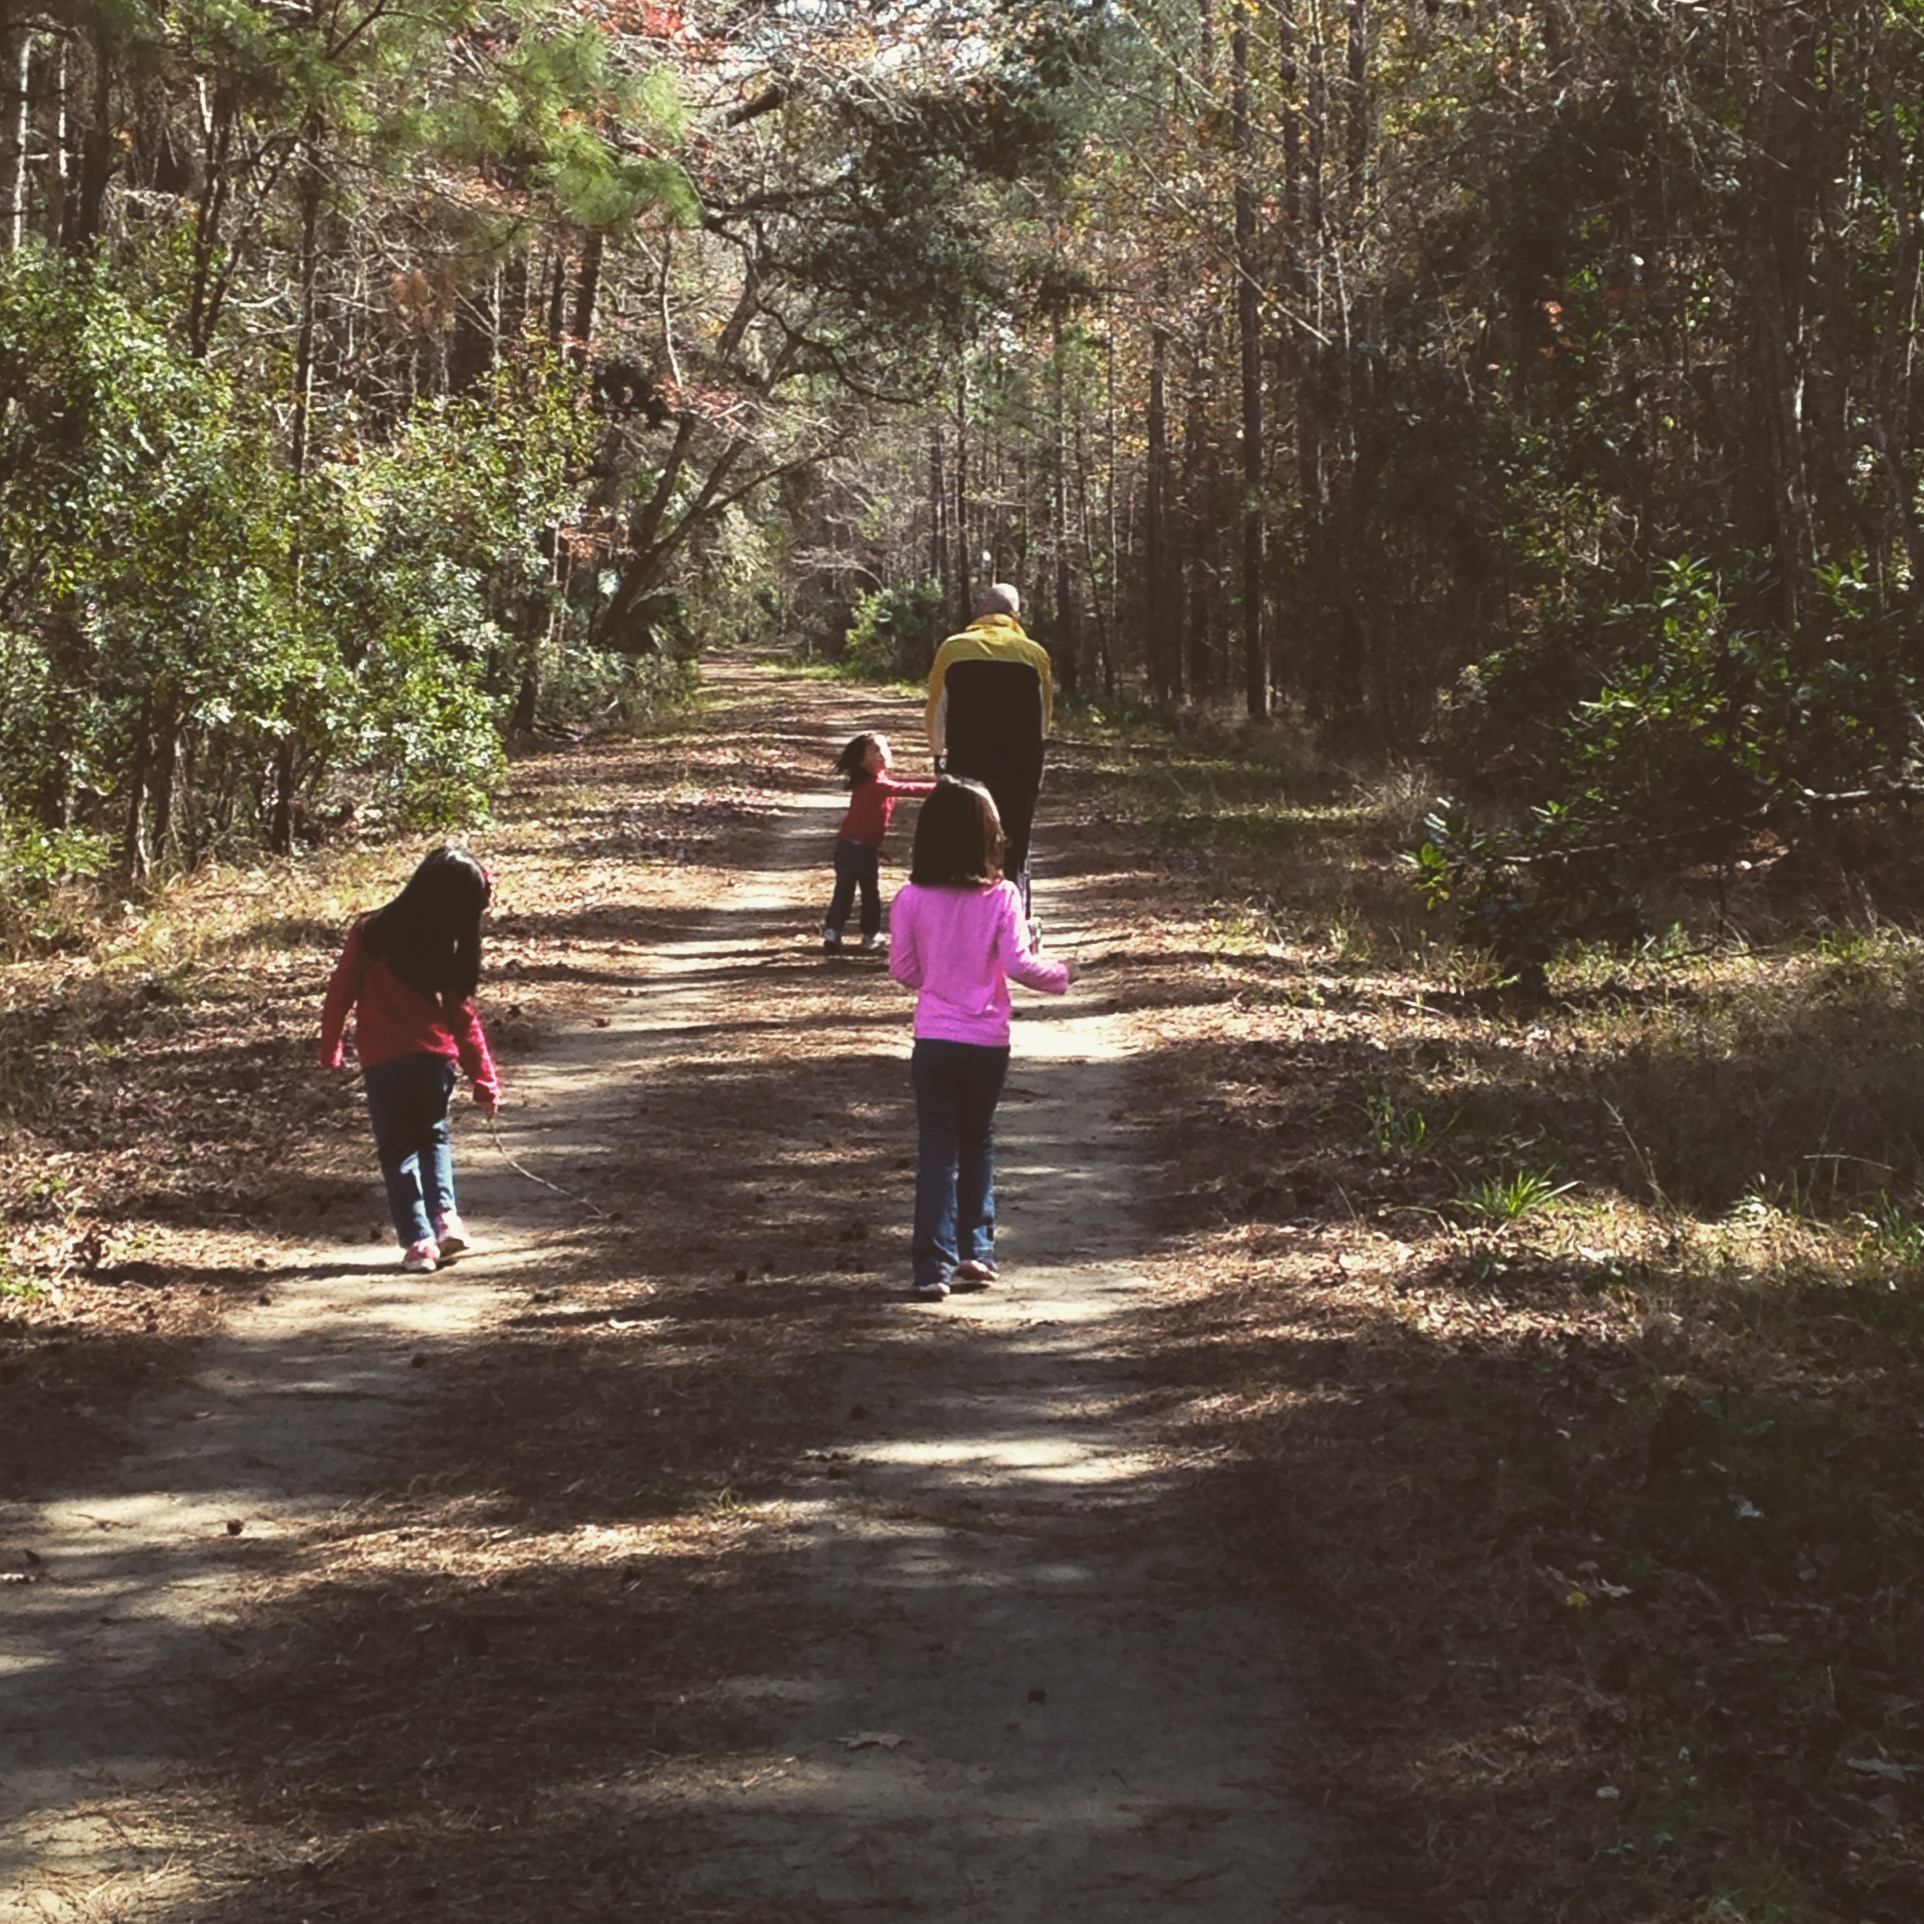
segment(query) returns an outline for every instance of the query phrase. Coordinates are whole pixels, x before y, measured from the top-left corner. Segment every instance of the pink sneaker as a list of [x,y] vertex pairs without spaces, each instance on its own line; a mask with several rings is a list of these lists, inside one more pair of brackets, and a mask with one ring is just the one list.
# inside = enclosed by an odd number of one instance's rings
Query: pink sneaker
[[402,1267],[405,1272],[432,1272],[438,1268],[441,1254],[439,1247],[433,1238],[420,1238],[410,1245],[403,1258]]
[[449,1210],[436,1219],[439,1261],[445,1263],[472,1248],[472,1241],[458,1212]]

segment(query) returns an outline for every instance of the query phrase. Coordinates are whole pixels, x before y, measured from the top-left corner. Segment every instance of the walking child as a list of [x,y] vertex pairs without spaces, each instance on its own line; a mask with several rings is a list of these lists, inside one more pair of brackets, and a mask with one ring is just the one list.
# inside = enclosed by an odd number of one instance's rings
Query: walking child
[[850,804],[839,828],[834,853],[835,885],[823,932],[824,951],[837,954],[843,946],[843,933],[856,893],[860,890],[860,948],[871,953],[880,947],[879,850],[899,798],[930,796],[936,786],[932,781],[898,780],[891,773],[891,748],[886,736],[864,733],[850,740],[833,766],[850,783]]
[[448,1111],[461,1066],[470,1076],[476,1101],[490,1119],[499,1109],[499,1081],[473,1001],[480,965],[480,921],[491,895],[491,876],[464,850],[443,846],[426,855],[398,897],[352,926],[325,996],[319,1054],[322,1068],[342,1067],[344,1024],[351,1009],[356,1013],[356,1043],[383,1182],[407,1271],[432,1271],[472,1245],[457,1209]]
[[944,777],[921,810],[914,838],[911,879],[896,895],[891,912],[891,973],[918,993],[910,1077],[916,1098],[919,1144],[912,1252],[914,1296],[922,1300],[944,1300],[955,1283],[983,1287],[995,1280],[993,1118],[1010,1059],[1011,979],[1044,993],[1063,994],[1075,977],[1074,962],[1045,960],[1035,951],[1017,887],[1002,876],[1004,837],[994,801],[981,783]]

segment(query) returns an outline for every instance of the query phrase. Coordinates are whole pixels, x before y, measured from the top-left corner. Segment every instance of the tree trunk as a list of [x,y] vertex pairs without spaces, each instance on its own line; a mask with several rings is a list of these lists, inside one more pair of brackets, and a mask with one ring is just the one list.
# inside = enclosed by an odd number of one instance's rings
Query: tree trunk
[[104,21],[95,28],[91,43],[92,84],[86,121],[81,135],[78,180],[63,212],[62,245],[69,254],[80,254],[90,249],[101,231],[105,199],[117,152],[111,100],[116,59]]
[[1144,607],[1148,630],[1145,652],[1153,698],[1166,704],[1179,698],[1181,682],[1180,639],[1167,590],[1168,544],[1165,525],[1169,458],[1166,404],[1168,330],[1158,322],[1152,329],[1147,420],[1147,457],[1143,547],[1145,578]]
[[[18,25],[19,42],[10,67],[16,89],[8,122],[10,142],[7,194],[9,249],[16,252],[24,245],[27,228],[30,141],[32,132],[31,94],[33,31],[24,19]],[[0,53],[5,51],[5,37],[0,35]]]
[[148,784],[152,808],[151,851],[155,860],[165,863],[178,852],[175,813],[180,747],[180,718],[176,701],[170,697],[161,697],[161,720],[155,729]]
[[1065,380],[1063,363],[1061,317],[1056,315],[1053,328],[1053,400],[1054,466],[1051,507],[1057,635],[1056,664],[1066,692],[1072,695],[1079,691],[1080,641],[1073,582],[1068,521],[1068,447]]
[[579,266],[574,307],[571,324],[570,358],[578,371],[585,371],[591,360],[593,326],[605,245],[604,235],[598,230],[589,233],[584,243]]
[[955,584],[960,608],[958,627],[973,618],[975,600],[969,543],[967,503],[968,443],[967,386],[965,379],[958,385],[956,401],[956,441],[953,465],[954,513]]
[[563,347],[567,288],[567,258],[565,249],[558,237],[555,242],[549,280],[546,324],[549,346],[558,352]]
[[928,565],[929,577],[936,583],[941,606],[946,610],[950,605],[948,593],[948,558],[944,431],[938,422],[932,431],[930,443],[930,541]]
[[1206,330],[1198,352],[1185,407],[1183,517],[1186,550],[1183,577],[1187,602],[1185,619],[1188,687],[1192,700],[1206,700],[1215,690],[1211,659],[1209,554],[1214,523],[1215,478],[1208,431],[1208,408],[1203,383],[1210,336]]
[[1266,720],[1271,705],[1264,633],[1265,558],[1262,351],[1257,273],[1253,135],[1250,110],[1248,26],[1240,12],[1231,36],[1233,87],[1233,143],[1236,162],[1234,197],[1238,327],[1241,365],[1242,463],[1242,659],[1246,711],[1252,720]]
[[1817,193],[1818,51],[1820,28],[1812,16],[1787,8],[1760,28],[1760,89],[1754,117],[1748,217],[1752,380],[1759,474],[1765,490],[1764,519],[1773,552],[1780,622],[1793,631],[1800,621],[1815,560],[1816,534],[1805,448],[1805,396],[1809,349],[1807,321],[1811,239]]
[[152,725],[152,693],[143,706],[132,749],[118,873],[124,886],[134,886],[145,878],[148,868],[148,856],[145,835],[145,814]]

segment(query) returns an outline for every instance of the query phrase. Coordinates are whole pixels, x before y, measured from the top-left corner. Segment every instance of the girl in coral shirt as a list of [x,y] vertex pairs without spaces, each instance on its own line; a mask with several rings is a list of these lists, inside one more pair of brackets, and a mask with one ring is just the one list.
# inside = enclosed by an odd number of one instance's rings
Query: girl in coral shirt
[[491,1118],[499,1106],[499,1081],[473,1001],[480,965],[480,921],[491,895],[491,876],[472,856],[457,848],[442,846],[424,858],[398,897],[352,926],[326,994],[319,1053],[322,1068],[339,1068],[343,1061],[343,1031],[350,1009],[356,1012],[356,1043],[381,1172],[406,1271],[431,1271],[472,1245],[457,1209],[448,1111],[460,1068],[466,1068],[482,1111]]

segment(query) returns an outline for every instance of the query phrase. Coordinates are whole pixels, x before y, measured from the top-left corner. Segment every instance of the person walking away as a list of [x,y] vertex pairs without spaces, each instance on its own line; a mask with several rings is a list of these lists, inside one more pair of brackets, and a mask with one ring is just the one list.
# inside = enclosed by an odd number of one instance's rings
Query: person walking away
[[476,1102],[490,1119],[499,1111],[500,1083],[474,1003],[481,957],[480,919],[491,897],[491,876],[470,854],[446,845],[426,855],[398,896],[352,926],[328,988],[323,1009],[318,1061],[325,1070],[343,1066],[343,1033],[349,1013],[355,1014],[355,1039],[382,1178],[406,1271],[432,1271],[472,1246],[457,1206],[448,1112],[460,1065],[471,1079]]
[[860,893],[860,949],[873,953],[880,943],[879,853],[898,799],[931,795],[936,785],[932,781],[898,780],[891,771],[891,747],[886,735],[864,733],[853,738],[840,753],[833,767],[849,782],[850,804],[837,832],[834,854],[835,883],[823,933],[823,948],[831,954],[841,951],[845,926],[856,895]]
[[966,629],[941,643],[930,670],[925,722],[930,747],[942,772],[981,782],[993,795],[1006,840],[1005,869],[1018,888],[1025,917],[1032,911],[1029,866],[1032,830],[1053,714],[1054,691],[1050,656],[1021,628],[1019,591],[1005,582],[988,586],[977,600],[977,616]]
[[913,844],[911,880],[893,898],[890,972],[917,993],[911,1068],[919,1138],[912,1245],[913,1293],[920,1300],[942,1301],[956,1284],[984,1286],[996,1280],[993,1119],[1010,1059],[1011,980],[1048,994],[1064,994],[1076,975],[1073,961],[1047,961],[1035,951],[1016,887],[1003,875],[1003,834],[993,798],[983,784],[945,776],[921,808]]

